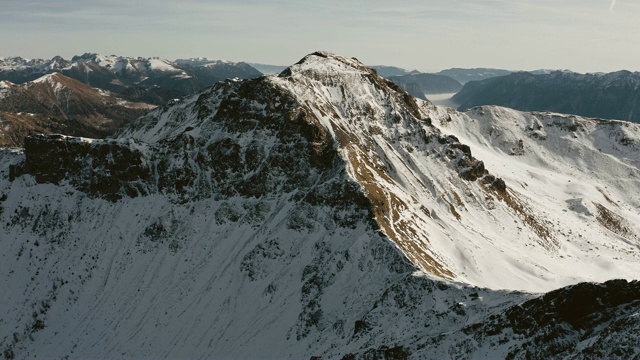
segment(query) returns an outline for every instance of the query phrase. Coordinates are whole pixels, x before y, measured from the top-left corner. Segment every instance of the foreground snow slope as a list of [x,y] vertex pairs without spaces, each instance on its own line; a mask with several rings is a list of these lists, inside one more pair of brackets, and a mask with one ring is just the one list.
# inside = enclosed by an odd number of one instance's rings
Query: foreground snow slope
[[[614,339],[637,339],[640,283],[623,281],[576,285],[541,296],[503,289],[545,290],[582,279],[631,278],[638,271],[633,211],[613,211],[613,206],[593,194],[581,203],[593,216],[558,207],[564,199],[544,202],[543,194],[571,194],[558,183],[520,185],[519,179],[499,166],[503,163],[538,171],[546,163],[503,154],[505,146],[491,145],[489,136],[471,129],[480,120],[415,100],[352,59],[316,52],[277,76],[221,83],[200,94],[151,112],[108,141],[45,135],[27,138],[24,150],[3,150],[0,154],[0,277],[0,348],[6,358],[56,357],[83,358],[311,358],[399,358],[496,357],[634,356],[640,349]],[[611,165],[611,174],[637,159],[636,128],[629,128],[615,156],[620,165]],[[621,184],[594,176],[589,186],[608,186],[602,191],[622,209],[638,205],[623,198]],[[603,274],[591,268],[595,255],[586,246],[603,246],[597,250],[613,265]],[[568,238],[568,222],[581,222],[582,238]],[[551,144],[527,138],[523,149]],[[563,154],[559,153],[544,161],[560,166]],[[628,191],[637,191],[637,181],[626,181]]]

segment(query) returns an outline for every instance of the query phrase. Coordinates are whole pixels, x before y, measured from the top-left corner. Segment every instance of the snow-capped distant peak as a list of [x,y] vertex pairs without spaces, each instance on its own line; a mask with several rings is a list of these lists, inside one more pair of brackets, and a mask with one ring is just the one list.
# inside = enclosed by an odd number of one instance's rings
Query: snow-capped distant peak
[[21,57],[7,57],[0,59],[0,71],[16,71],[26,69],[33,60],[25,59]]
[[110,68],[115,66],[118,62],[120,62],[122,58],[114,55],[109,56],[97,55],[96,55],[94,59],[94,60],[99,66],[108,67]]
[[137,72],[143,74],[143,75],[150,71],[167,72],[180,72],[181,70],[176,68],[173,63],[165,59],[157,57],[146,58],[140,57],[135,58],[112,55],[90,54],[87,53],[80,56],[75,56],[69,66],[71,68],[87,62],[92,62],[101,67],[108,70],[113,73],[128,72]]
[[159,71],[176,72],[181,71],[175,67],[171,62],[165,59],[155,57],[148,60],[149,64],[149,68],[152,70]]

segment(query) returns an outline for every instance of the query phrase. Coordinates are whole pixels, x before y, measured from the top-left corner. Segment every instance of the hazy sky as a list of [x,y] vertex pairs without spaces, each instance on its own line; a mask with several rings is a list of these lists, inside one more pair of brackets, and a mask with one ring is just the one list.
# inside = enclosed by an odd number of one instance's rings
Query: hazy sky
[[0,56],[21,56],[29,58],[50,58],[58,54],[66,58],[87,52],[147,57],[158,56],[168,58],[199,57],[289,65],[314,50],[325,50],[357,58],[369,65],[382,64],[422,70],[436,70],[453,67],[492,67],[512,69],[569,69],[582,72],[627,70],[640,71],[640,0],[371,0],[367,1],[345,0],[275,0],[271,1],[245,0],[184,0],[180,1],[154,0],[0,0]]

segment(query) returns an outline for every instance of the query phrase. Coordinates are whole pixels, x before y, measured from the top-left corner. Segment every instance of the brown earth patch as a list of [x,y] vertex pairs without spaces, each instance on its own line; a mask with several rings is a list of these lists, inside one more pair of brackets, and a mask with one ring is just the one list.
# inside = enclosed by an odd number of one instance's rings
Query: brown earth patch
[[489,192],[498,199],[503,202],[517,214],[528,227],[530,227],[539,238],[539,243],[544,247],[549,250],[557,249],[559,245],[557,241],[553,236],[551,231],[533,214],[533,212],[523,200],[519,198],[518,193],[508,188],[504,192],[498,191],[490,187],[485,186],[485,190]]
[[624,218],[610,210],[601,204],[593,202],[598,212],[597,217],[598,222],[604,227],[612,232],[624,237],[631,237],[636,238],[636,235],[630,229],[626,224],[626,222]]
[[[391,191],[383,186],[383,182],[393,183],[392,179],[369,157],[362,147],[355,142],[348,143],[350,136],[342,130],[334,128],[338,140],[347,152],[348,159],[352,166],[353,171],[352,175],[362,187],[371,204],[375,220],[387,237],[394,242],[403,253],[417,266],[423,270],[443,278],[452,279],[455,275],[426,251],[421,245],[428,240],[420,236],[416,230],[416,224],[412,221],[406,221],[407,217],[402,214],[409,209],[406,203]],[[426,215],[431,216],[427,209],[422,210]],[[376,175],[383,180],[376,179]]]

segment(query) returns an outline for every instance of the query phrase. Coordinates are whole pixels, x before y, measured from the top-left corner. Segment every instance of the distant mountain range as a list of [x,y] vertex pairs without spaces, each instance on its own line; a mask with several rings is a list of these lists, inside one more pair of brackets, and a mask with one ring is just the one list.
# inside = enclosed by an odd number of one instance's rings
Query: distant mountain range
[[155,57],[149,58],[136,58],[111,55],[107,56],[91,53],[86,53],[80,56],[75,56],[69,61],[58,56],[48,60],[39,59],[29,60],[18,57],[0,59],[0,80],[7,80],[13,83],[19,84],[34,80],[44,75],[57,72],[91,86],[117,93],[128,99],[160,105],[172,99],[192,94],[224,79],[236,77],[246,79],[263,75],[258,70],[243,62],[235,63],[203,58],[183,59],[172,61]]
[[[380,75],[387,78],[395,83],[413,96],[423,99],[427,99],[426,95],[456,93],[460,91],[465,83],[472,81],[476,81],[508,75],[513,72],[509,70],[488,68],[453,68],[434,73],[425,73],[415,70],[410,71],[399,67],[391,66],[377,65],[369,67],[375,70]],[[551,72],[547,70],[537,70],[532,72],[533,74],[543,74]]]
[[462,84],[450,77],[442,75],[422,73],[415,73],[411,74],[398,76],[392,76],[387,78],[414,96],[422,99],[426,99],[425,95],[432,94],[456,93],[462,89]]
[[574,114],[582,116],[633,121],[640,122],[640,72],[621,71],[607,74],[582,74],[566,71],[556,71],[551,73],[538,75],[525,72],[520,72],[475,82],[468,82],[461,91],[452,98],[460,105],[460,110],[482,105],[498,105],[525,111],[547,111]]
[[395,76],[400,76],[418,73],[420,73],[419,71],[415,70],[410,71],[399,67],[394,66],[380,65],[369,66],[369,68],[374,69],[377,73],[379,75],[387,78]]
[[377,72],[377,74],[388,79],[410,94],[418,98],[425,100],[427,99],[426,95],[433,94],[456,93],[462,88],[462,84],[448,76],[436,74],[423,73],[416,70],[410,71],[398,67],[392,66],[377,65],[369,67]]
[[472,81],[476,81],[483,80],[489,78],[507,75],[513,72],[509,70],[489,68],[452,68],[450,69],[442,70],[436,74],[441,75],[448,76],[456,80],[462,84]]
[[[514,72],[519,72],[510,70],[493,68],[450,68],[432,74],[446,76],[451,78],[462,84],[472,81],[477,81],[495,77],[508,75]],[[408,70],[398,67],[381,65],[371,66],[370,67],[376,70],[379,75],[389,78],[390,77],[415,74],[421,74],[422,72],[415,70]],[[540,70],[528,71],[533,74],[547,74],[552,72],[552,70],[538,69]]]

